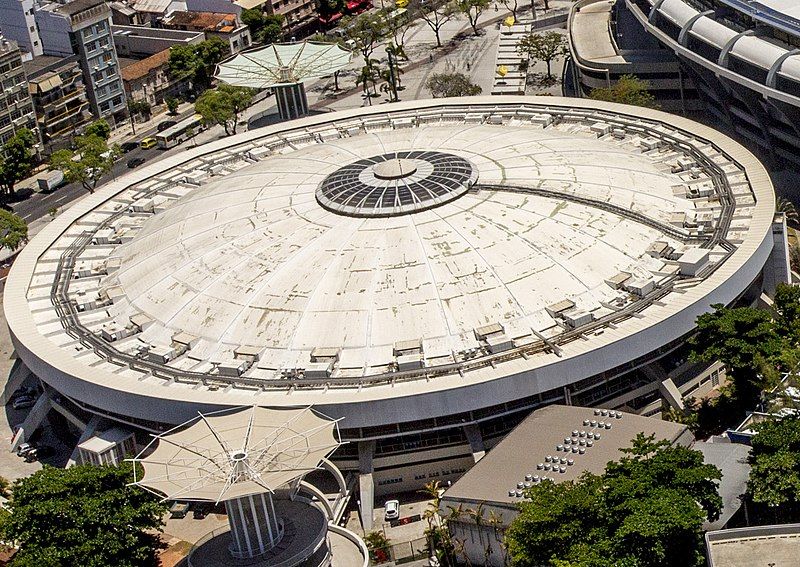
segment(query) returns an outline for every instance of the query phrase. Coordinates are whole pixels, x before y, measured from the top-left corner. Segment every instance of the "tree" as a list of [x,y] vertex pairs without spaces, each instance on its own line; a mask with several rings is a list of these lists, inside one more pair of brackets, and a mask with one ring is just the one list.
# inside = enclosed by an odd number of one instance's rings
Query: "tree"
[[259,43],[270,44],[280,41],[283,35],[283,31],[282,27],[284,16],[277,14],[267,14],[258,8],[247,9],[242,11],[241,18],[243,24],[247,25],[254,40]]
[[56,151],[51,155],[50,170],[61,170],[68,183],[79,182],[88,192],[93,193],[99,181],[103,175],[111,170],[117,158],[122,154],[118,145],[108,146],[107,141],[97,134],[89,133],[76,138],[75,142],[76,148],[74,152],[67,149]]
[[111,127],[105,119],[99,119],[86,126],[83,132],[83,136],[98,136],[104,140],[108,140],[111,132]]
[[159,533],[163,524],[161,518],[167,507],[156,497],[140,489],[128,485],[132,479],[132,464],[126,463],[118,466],[82,465],[64,469],[47,466],[29,477],[14,482],[9,514],[2,526],[2,540],[18,542],[19,550],[11,562],[12,567],[50,566],[55,567],[78,565],[89,567],[134,567],[157,566],[159,562],[155,552],[159,546]]
[[616,83],[611,87],[593,89],[588,97],[595,100],[620,103],[649,108],[657,108],[658,106],[653,95],[648,90],[650,84],[632,75],[624,75],[618,79]]
[[408,9],[413,14],[418,14],[434,33],[437,41],[437,47],[442,47],[440,32],[443,26],[455,16],[459,12],[459,8],[453,1],[437,2],[426,2],[423,0],[413,0]]
[[29,130],[24,128],[17,131],[14,136],[5,143],[0,151],[0,189],[4,199],[14,198],[15,192],[15,184],[28,176],[33,166],[33,152],[31,151],[35,144],[35,135]]
[[166,97],[165,102],[167,109],[169,113],[174,115],[177,111],[179,104],[179,100],[174,97]]
[[535,485],[527,491],[528,500],[519,505],[520,512],[507,531],[506,539],[512,563],[521,567],[540,565],[654,567],[699,566],[704,564],[702,528],[704,521],[717,519],[723,505],[716,484],[722,473],[713,465],[704,464],[702,453],[639,434],[619,461],[609,463],[601,476],[586,473],[576,481],[557,484],[547,481]]
[[778,333],[769,311],[747,307],[727,308],[720,304],[712,305],[714,311],[699,316],[697,320],[697,333],[688,341],[692,348],[691,359],[698,361],[711,361],[718,360],[726,365],[735,395],[745,407],[756,399],[760,390],[765,386],[764,379],[769,365],[786,347],[785,341]]
[[195,45],[181,45],[171,47],[167,66],[169,75],[178,80],[186,79],[194,83],[194,87],[202,90],[209,87],[215,66],[229,53],[229,45],[219,37],[214,36]]
[[541,61],[547,64],[547,79],[552,77],[551,65],[555,59],[565,56],[568,52],[568,46],[566,37],[560,33],[555,31],[550,31],[543,33],[531,33],[521,38],[517,46],[518,52],[522,55],[527,55],[533,63]]
[[204,92],[195,103],[195,109],[202,117],[205,124],[218,124],[222,125],[227,135],[235,134],[237,130],[237,125],[240,114],[251,104],[254,93],[253,89],[242,87],[235,87],[224,83],[215,89]]
[[145,118],[149,118],[151,114],[152,109],[150,103],[145,100],[128,100],[128,108],[129,112],[132,116],[138,114]]
[[336,13],[343,13],[346,7],[346,0],[318,0],[318,11],[323,17],[327,18]]
[[773,517],[765,521],[787,523],[800,521],[800,501],[797,496],[800,492],[800,419],[795,415],[779,419],[761,422],[754,425],[756,432],[751,441],[752,449],[749,459],[751,469],[747,487],[747,496],[754,503],[770,510]]
[[385,17],[385,11],[381,10],[376,12],[366,12],[354,18],[346,18],[341,27],[345,30],[345,35],[347,39],[352,41],[356,49],[361,55],[364,61],[365,66],[370,66],[372,54],[378,46],[386,32]]
[[776,332],[783,337],[787,339],[790,347],[796,347],[800,342],[800,287],[781,283],[776,286],[773,308],[775,312],[775,320]]
[[505,8],[511,12],[511,14],[515,21],[517,20],[517,11],[519,8],[518,3],[519,5],[519,0],[499,0],[499,3],[503,5]]
[[466,15],[475,35],[479,35],[477,24],[479,17],[490,4],[490,0],[456,0],[456,5],[459,11]]
[[14,213],[4,209],[0,209],[0,248],[6,249],[13,252],[28,241],[28,229],[27,225],[23,219]]
[[483,91],[481,87],[472,83],[467,75],[457,72],[446,72],[431,75],[426,82],[426,86],[434,98],[468,96],[474,96],[479,94]]

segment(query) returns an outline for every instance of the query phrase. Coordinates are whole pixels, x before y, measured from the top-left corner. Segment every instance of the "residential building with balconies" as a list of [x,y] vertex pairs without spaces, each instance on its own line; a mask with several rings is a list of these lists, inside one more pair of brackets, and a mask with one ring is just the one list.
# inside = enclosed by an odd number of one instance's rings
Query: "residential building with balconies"
[[16,42],[0,37],[0,144],[4,144],[21,129],[26,128],[35,133],[36,129],[35,116],[31,99],[28,91],[25,73],[22,63],[21,53]]
[[39,134],[43,144],[45,154],[67,146],[75,135],[79,134],[83,127],[93,120],[88,97],[78,56],[74,55],[66,58],[42,55],[23,63],[28,79],[28,87],[34,106]]

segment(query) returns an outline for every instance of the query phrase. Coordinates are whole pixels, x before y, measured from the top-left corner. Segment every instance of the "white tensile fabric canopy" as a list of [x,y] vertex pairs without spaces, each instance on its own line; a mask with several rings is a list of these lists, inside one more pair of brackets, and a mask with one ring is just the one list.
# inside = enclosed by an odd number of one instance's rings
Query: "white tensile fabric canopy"
[[201,415],[158,436],[133,460],[143,466],[143,476],[135,479],[134,484],[163,496],[165,500],[208,500],[217,502],[264,492],[271,492],[316,469],[321,461],[339,447],[337,422],[311,409],[270,409],[255,406]]
[[303,41],[296,43],[275,43],[259,49],[240,53],[218,65],[215,77],[230,85],[263,89],[283,85],[289,85],[329,75],[347,65],[352,57],[352,53],[336,44]]

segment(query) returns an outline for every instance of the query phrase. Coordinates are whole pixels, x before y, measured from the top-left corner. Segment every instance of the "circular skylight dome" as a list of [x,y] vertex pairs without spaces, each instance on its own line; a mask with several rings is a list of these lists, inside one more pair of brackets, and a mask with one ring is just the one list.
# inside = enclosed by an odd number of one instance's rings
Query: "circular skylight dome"
[[466,193],[477,179],[477,171],[466,159],[452,154],[436,151],[402,151],[388,153],[356,161],[333,172],[321,183],[316,193],[317,200],[322,206],[332,211],[355,216],[372,216],[376,217],[391,216],[427,209],[453,200]]

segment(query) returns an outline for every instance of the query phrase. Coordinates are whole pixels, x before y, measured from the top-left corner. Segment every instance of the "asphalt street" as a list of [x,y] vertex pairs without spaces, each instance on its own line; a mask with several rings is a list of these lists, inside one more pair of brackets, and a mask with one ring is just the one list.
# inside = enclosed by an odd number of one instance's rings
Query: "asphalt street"
[[[18,201],[10,204],[13,211],[28,223],[48,215],[53,208],[60,209],[74,200],[85,195],[88,191],[79,183],[63,185],[51,192],[43,193],[32,192],[27,189],[18,190]],[[138,157],[142,157],[148,162],[161,156],[165,151],[157,148],[146,150],[139,147],[122,155],[109,172],[102,177],[97,183],[98,187],[110,180],[129,171],[127,164],[129,160]],[[136,141],[153,135],[157,132],[156,127],[137,133]],[[174,118],[170,117],[165,119],[179,121],[189,117],[195,113],[193,109]]]

